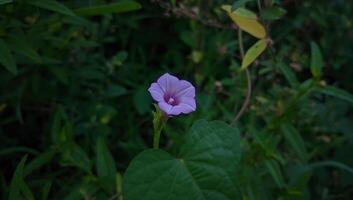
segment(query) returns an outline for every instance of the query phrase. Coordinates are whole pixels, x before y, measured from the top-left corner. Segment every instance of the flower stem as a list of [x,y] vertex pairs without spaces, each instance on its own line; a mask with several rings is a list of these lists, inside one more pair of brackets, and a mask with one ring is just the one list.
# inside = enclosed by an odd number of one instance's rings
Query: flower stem
[[153,134],[154,132],[153,141],[153,148],[155,149],[159,149],[159,145],[161,133],[165,125],[167,120],[168,120],[168,117],[163,113],[161,111],[158,107],[159,106],[155,105],[156,111],[157,112],[153,112]]
[[159,149],[159,143],[162,130],[164,126],[163,124],[161,125],[159,126],[161,127],[155,127],[154,130],[153,147],[155,149]]

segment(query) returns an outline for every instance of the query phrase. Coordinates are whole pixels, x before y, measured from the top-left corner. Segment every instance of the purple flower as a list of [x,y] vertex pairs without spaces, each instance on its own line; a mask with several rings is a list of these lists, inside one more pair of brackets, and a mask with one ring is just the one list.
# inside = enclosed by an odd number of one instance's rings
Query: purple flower
[[189,82],[184,80],[180,80],[176,77],[166,73],[159,78],[156,83],[152,83],[148,90],[155,101],[157,101],[160,108],[163,111],[168,115],[178,115],[182,113],[187,114],[192,112],[196,110],[195,93],[195,87]]

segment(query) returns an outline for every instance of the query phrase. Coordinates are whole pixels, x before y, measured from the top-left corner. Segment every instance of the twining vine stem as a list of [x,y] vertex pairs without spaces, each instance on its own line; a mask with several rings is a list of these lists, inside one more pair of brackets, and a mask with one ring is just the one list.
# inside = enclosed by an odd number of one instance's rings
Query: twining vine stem
[[[252,90],[252,86],[250,73],[248,69],[246,67],[245,71],[247,79],[247,93],[246,98],[240,110],[232,122],[232,124],[235,124],[241,117],[245,112],[247,108],[250,103],[250,101]],[[239,48],[242,60],[244,57],[244,47],[243,43],[242,30],[240,29],[238,29],[238,38]]]
[[[240,110],[232,122],[232,124],[235,124],[241,117],[245,112],[247,108],[250,103],[251,96],[252,92],[252,86],[250,73],[248,69],[246,67],[245,71],[247,79],[247,95],[245,100]],[[243,42],[242,33],[241,29],[238,29],[238,40],[241,57],[243,60],[244,56],[244,49]],[[261,4],[261,0],[257,0],[257,4],[259,12],[261,12],[262,8]]]

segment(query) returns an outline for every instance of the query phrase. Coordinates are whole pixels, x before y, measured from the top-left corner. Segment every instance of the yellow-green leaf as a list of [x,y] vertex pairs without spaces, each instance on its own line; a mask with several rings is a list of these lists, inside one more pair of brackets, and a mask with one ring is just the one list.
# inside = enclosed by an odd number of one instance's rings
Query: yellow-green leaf
[[[235,11],[236,12],[231,12],[231,6],[229,5],[224,5],[223,4],[222,9],[226,11],[232,20],[236,23],[239,28],[248,33],[260,39],[262,39],[266,37],[266,31],[263,25],[256,19],[254,19],[254,14],[249,14],[249,12],[246,14],[242,11],[239,12],[239,9],[237,9],[238,11],[238,13]],[[239,14],[240,13],[241,13],[240,16]]]
[[241,69],[245,69],[246,68],[252,63],[256,60],[256,58],[260,56],[262,52],[266,49],[267,45],[267,41],[266,39],[262,39],[257,42],[252,46],[250,48],[245,54],[245,55],[242,62]]
[[236,9],[233,13],[234,13],[239,16],[241,17],[248,18],[252,19],[257,20],[257,15],[253,12],[245,8],[239,7],[241,8]]

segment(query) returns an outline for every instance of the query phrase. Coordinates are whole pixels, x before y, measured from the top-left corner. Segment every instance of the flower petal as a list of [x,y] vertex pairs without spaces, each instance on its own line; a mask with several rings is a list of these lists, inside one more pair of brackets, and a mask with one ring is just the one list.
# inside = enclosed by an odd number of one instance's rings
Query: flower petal
[[194,98],[195,96],[195,87],[189,82],[184,80],[180,80],[178,84],[176,89],[176,93],[175,95],[180,98],[181,97],[189,97]]
[[171,109],[170,114],[174,115],[178,115],[182,113],[187,114],[192,112],[196,110],[196,102],[194,98],[184,97],[182,97],[180,102],[179,105],[175,106]]
[[172,114],[171,113],[171,109],[172,111],[173,106],[170,106],[172,105],[165,103],[167,102],[162,101],[158,103],[159,108],[168,115]]
[[159,85],[160,84],[154,83],[152,83],[148,90],[155,101],[160,102],[160,101],[164,101],[164,93],[162,89]]
[[169,116],[170,115],[177,115],[181,114],[184,110],[184,107],[179,105],[175,106],[170,110]]
[[168,73],[166,73],[160,77],[157,81],[157,82],[162,89],[165,95],[166,94],[170,94],[174,93],[176,88],[177,88],[179,81],[179,79],[177,77],[173,76]]

